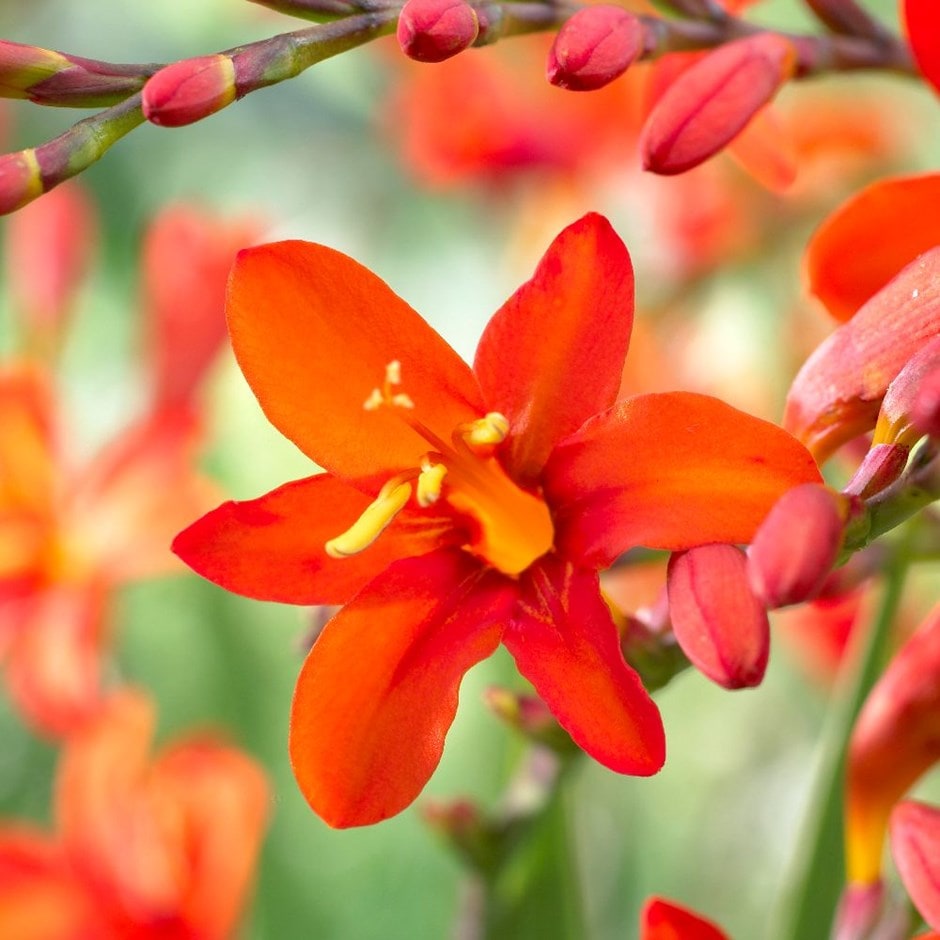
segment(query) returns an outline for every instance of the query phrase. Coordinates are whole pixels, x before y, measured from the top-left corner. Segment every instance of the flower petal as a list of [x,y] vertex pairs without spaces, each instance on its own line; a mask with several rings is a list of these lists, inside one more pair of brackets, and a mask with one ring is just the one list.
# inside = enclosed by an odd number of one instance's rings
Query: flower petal
[[522,585],[522,596],[502,639],[522,674],[531,682],[561,724],[581,748],[605,766],[619,773],[647,776],[660,771],[665,759],[665,738],[660,714],[635,671],[625,663],[612,617],[601,596],[597,574],[554,558],[541,561],[528,571]]
[[846,321],[902,269],[919,255],[940,242],[940,215],[922,209],[940,203],[940,172],[878,180],[851,197],[826,219],[814,233],[807,247],[804,260],[809,289],[838,321]]
[[612,404],[618,390],[633,322],[634,286],[632,265],[626,247],[604,217],[591,213],[568,227],[553,241],[530,280],[519,288],[492,318],[481,339],[473,365],[489,409],[503,413],[510,420],[510,437],[500,453],[511,474],[526,483],[536,479],[554,445],[593,415]]
[[428,553],[457,532],[445,517],[429,517],[426,510],[411,512],[407,506],[373,544],[359,554],[340,559],[327,556],[324,543],[348,529],[370,503],[370,498],[345,482],[325,473],[289,483],[254,500],[226,502],[185,529],[173,540],[173,550],[200,575],[232,592],[263,600],[297,604],[343,604],[396,559]]
[[546,468],[545,485],[548,501],[554,506],[559,549],[570,557],[604,568],[625,550],[634,546],[679,550],[710,542],[747,543],[778,497],[792,486],[821,480],[818,469],[806,449],[779,427],[733,408],[718,399],[692,393],[672,392],[637,396],[621,403],[589,422],[557,448]]
[[929,341],[940,335],[940,248],[939,244],[911,262],[852,317],[825,340],[804,363],[789,389],[783,423],[785,427],[807,445],[820,463],[848,440],[874,428],[881,403],[889,386],[910,359]]
[[650,898],[646,903],[641,914],[641,940],[727,940],[725,933],[714,924],[689,910],[674,903],[660,898]]
[[891,836],[892,852],[904,885],[919,912],[930,927],[940,930],[940,809],[915,801],[903,801],[895,808],[891,817]]
[[935,0],[903,0],[903,18],[913,54],[920,70],[924,76],[933,86],[936,91],[940,92],[940,18]]
[[332,827],[373,824],[401,811],[415,799],[440,761],[445,735],[456,713],[459,684],[466,670],[495,651],[515,590],[510,581],[487,574],[466,552],[443,550],[419,558],[403,559],[381,574],[327,624],[307,658],[300,675],[293,703],[290,734],[290,756],[298,784],[313,809]]
[[[379,278],[350,258],[327,247],[291,240],[241,251],[232,272],[227,302],[228,322],[236,357],[269,420],[319,465],[344,478],[366,478],[384,471],[416,467],[429,448],[429,442],[402,421],[403,416],[423,424],[446,443],[457,424],[477,419],[484,413],[478,388],[469,368],[435,331]],[[413,410],[385,407],[367,412],[362,406],[374,388],[382,385],[388,363],[401,362],[401,391],[414,402]]]

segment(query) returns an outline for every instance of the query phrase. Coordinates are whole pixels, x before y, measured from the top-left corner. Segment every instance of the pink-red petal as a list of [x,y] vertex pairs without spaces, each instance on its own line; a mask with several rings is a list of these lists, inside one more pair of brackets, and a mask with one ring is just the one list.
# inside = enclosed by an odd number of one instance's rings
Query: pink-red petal
[[631,260],[624,244],[604,217],[591,213],[568,227],[552,242],[530,281],[521,286],[492,318],[481,339],[473,365],[489,409],[503,413],[510,420],[511,436],[500,453],[511,474],[526,483],[537,478],[553,446],[593,415],[611,405],[617,394],[633,321],[634,283]]
[[545,492],[554,509],[560,550],[570,557],[598,567],[608,566],[620,553],[634,546],[680,550],[711,542],[747,543],[776,500],[792,486],[821,480],[818,468],[804,447],[779,427],[740,411],[719,400],[694,393],[674,392],[633,397],[598,416],[557,447],[545,470]]
[[623,661],[617,630],[600,592],[597,573],[578,568],[555,557],[538,562],[524,577],[520,599],[502,639],[520,669],[579,747],[608,768],[620,773],[647,776],[660,771],[665,759],[665,738],[660,714],[635,671]]
[[496,650],[515,590],[509,581],[485,572],[466,552],[445,549],[422,557],[402,560],[380,575],[328,623],[307,658],[299,678],[293,703],[290,733],[290,756],[299,787],[314,810],[332,827],[346,827],[374,823],[400,812],[416,798],[439,762],[446,733],[456,713],[459,686],[466,670]]
[[940,931],[940,809],[915,801],[903,801],[895,808],[890,819],[892,852],[903,882],[917,909],[931,928]]
[[[402,419],[420,422],[447,444],[456,425],[479,418],[484,412],[479,390],[469,368],[436,332],[377,276],[347,256],[326,247],[292,240],[241,251],[233,269],[227,300],[228,323],[237,360],[270,421],[320,466],[347,479],[374,477],[386,471],[415,467],[432,446]],[[408,395],[415,408],[380,407],[369,412],[362,407],[374,388],[382,386],[389,362],[401,363],[401,384],[392,391]]]
[[357,555],[335,560],[325,553],[325,543],[348,529],[370,502],[370,497],[331,475],[323,474],[286,484],[254,500],[226,502],[185,529],[173,541],[173,550],[199,574],[228,590],[251,598],[297,604],[343,604],[398,558],[424,554],[459,536],[446,518],[406,508],[369,548]]
[[665,899],[653,897],[647,901],[641,914],[641,931],[640,940],[727,940],[726,934],[715,924],[690,910]]

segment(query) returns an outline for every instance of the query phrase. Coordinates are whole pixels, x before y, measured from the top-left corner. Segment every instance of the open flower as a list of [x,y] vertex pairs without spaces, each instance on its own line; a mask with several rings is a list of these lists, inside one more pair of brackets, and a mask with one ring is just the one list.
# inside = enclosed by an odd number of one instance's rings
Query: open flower
[[632,545],[678,550],[708,542],[747,542],[782,491],[819,475],[807,451],[782,430],[709,397],[681,392],[643,395],[614,403],[633,320],[633,274],[628,252],[604,218],[590,214],[560,233],[529,280],[496,312],[481,340],[472,369],[383,282],[345,255],[295,240],[242,251],[229,282],[228,317],[236,358],[271,422],[328,472],[287,484],[254,501],[226,503],[179,535],[173,547],[198,573],[247,596],[288,602],[346,604],[320,634],[303,667],[293,703],[290,744],[294,772],[309,803],[332,826],[373,823],[400,811],[415,798],[438,763],[465,671],[503,644],[576,743],[608,768],[628,774],[653,774],[664,761],[664,734],[658,711],[620,653],[616,628],[598,586],[598,573]]
[[250,888],[268,814],[269,790],[262,770],[247,755],[204,734],[176,742],[153,760],[148,753],[156,715],[152,703],[140,692],[124,690],[112,696],[102,711],[67,743],[58,768],[55,792],[56,833],[48,834],[6,820],[0,824],[0,935],[18,940],[224,940],[232,936]]

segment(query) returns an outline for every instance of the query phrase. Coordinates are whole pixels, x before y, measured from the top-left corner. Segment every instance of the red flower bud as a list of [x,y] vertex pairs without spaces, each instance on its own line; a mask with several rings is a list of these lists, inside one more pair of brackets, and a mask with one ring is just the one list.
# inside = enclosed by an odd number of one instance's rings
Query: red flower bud
[[883,399],[891,383],[913,356],[929,341],[940,334],[940,250],[940,245],[926,252],[908,265],[886,286],[876,294],[848,321],[819,346],[804,364],[789,390],[784,417],[784,427],[805,444],[820,463],[845,442],[873,428]]
[[844,494],[866,500],[883,490],[897,479],[906,467],[910,451],[909,447],[901,444],[875,444],[866,454],[862,462],[843,490]]
[[940,92],[940,12],[936,0],[903,0],[903,17],[913,54],[920,71],[936,90]]
[[920,432],[935,438],[940,438],[940,367],[936,367],[923,378],[911,409],[911,421]]
[[748,572],[750,585],[755,594],[770,610],[811,599],[819,592],[838,556],[842,543],[849,501],[843,496],[820,484],[804,484],[788,491],[779,499],[758,529],[748,552]]
[[914,801],[904,801],[895,808],[891,816],[890,825],[892,852],[902,880],[914,904],[929,926],[940,931],[940,809]]
[[641,940],[727,940],[726,934],[715,924],[690,910],[667,900],[653,897],[647,900],[641,913]]
[[539,696],[522,694],[501,687],[491,686],[484,691],[484,702],[496,716],[531,741],[542,744],[559,753],[568,753],[577,752],[577,747]]
[[727,688],[751,687],[760,684],[766,668],[769,651],[769,625],[766,611],[749,588],[746,558],[743,552],[734,545],[710,544],[672,555],[668,566],[667,585],[671,620],[678,643],[694,665],[713,681]]
[[583,8],[562,25],[549,52],[546,77],[553,85],[575,91],[588,91],[600,88],[622,75],[644,50],[644,32],[642,22],[634,15],[620,7],[604,4]]
[[912,446],[924,433],[912,415],[915,405],[919,398],[921,386],[927,376],[940,370],[940,334],[913,355],[890,384],[883,399],[874,435],[874,442],[897,443]]
[[438,62],[443,61],[463,51],[472,45],[477,38],[480,26],[476,11],[463,0],[409,0],[404,5],[399,16],[397,31],[397,37],[403,52],[412,59],[424,62]]
[[200,120],[224,108],[236,99],[235,68],[229,56],[217,54],[178,61],[156,72],[145,85],[142,92],[142,104],[145,117],[154,124],[170,127],[183,126]]
[[772,98],[793,73],[796,62],[795,47],[785,38],[774,33],[762,33],[723,46],[699,60],[680,75],[659,99],[644,127],[640,143],[644,168],[663,175],[679,174],[703,162],[725,147]]
[[14,211],[42,194],[44,189],[40,167],[34,149],[25,150],[0,156],[0,216]]

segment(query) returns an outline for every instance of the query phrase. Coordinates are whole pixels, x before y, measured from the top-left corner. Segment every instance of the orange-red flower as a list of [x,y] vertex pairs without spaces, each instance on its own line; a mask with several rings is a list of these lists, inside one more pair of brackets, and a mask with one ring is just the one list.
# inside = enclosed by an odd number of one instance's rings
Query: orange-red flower
[[228,317],[236,358],[271,422],[328,472],[290,483],[252,502],[228,502],[181,533],[173,547],[197,571],[237,593],[283,602],[346,604],[326,626],[304,664],[294,698],[290,746],[295,774],[312,808],[335,827],[371,823],[397,813],[415,798],[438,763],[464,672],[503,644],[575,742],[610,769],[630,774],[654,774],[664,761],[663,728],[656,708],[620,653],[616,628],[599,590],[597,572],[633,545],[678,550],[708,542],[746,542],[783,490],[819,475],[806,450],[780,429],[706,396],[680,392],[637,396],[615,404],[633,314],[633,274],[628,252],[605,219],[591,214],[567,228],[554,240],[532,278],[508,299],[484,331],[472,369],[383,282],[351,259],[328,248],[294,241],[253,248],[240,254],[230,282]]
[[665,899],[654,897],[647,901],[641,913],[641,940],[727,940],[727,936],[717,925],[694,912]]
[[103,711],[68,742],[60,761],[55,790],[56,833],[49,835],[22,824],[0,823],[0,936],[25,940],[220,940],[231,937],[249,891],[268,812],[268,785],[260,768],[243,753],[202,734],[175,743],[152,762],[148,754],[155,718],[151,702],[138,692],[124,691],[111,698]]

